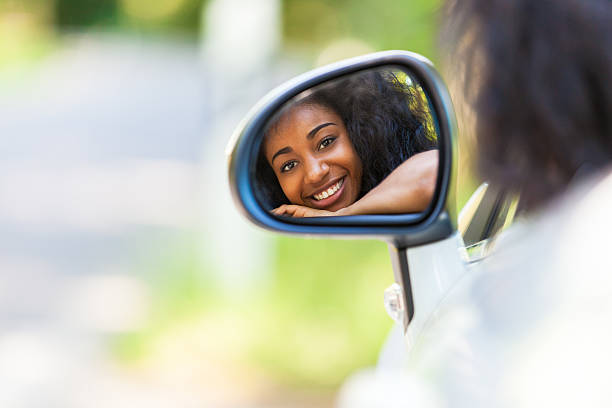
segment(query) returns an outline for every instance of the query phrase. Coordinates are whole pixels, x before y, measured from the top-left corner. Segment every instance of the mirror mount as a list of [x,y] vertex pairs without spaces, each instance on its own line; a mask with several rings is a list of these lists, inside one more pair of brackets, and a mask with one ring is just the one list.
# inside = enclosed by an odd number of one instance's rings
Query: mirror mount
[[[415,292],[440,289],[435,286],[435,273],[426,273],[448,266],[459,267],[450,263],[459,262],[458,256],[443,260],[436,258],[434,247],[444,247],[448,252],[456,255],[458,251],[449,249],[457,244],[457,208],[455,198],[457,167],[457,124],[451,99],[445,84],[431,62],[417,54],[405,51],[384,51],[342,61],[305,73],[271,91],[248,114],[235,131],[228,146],[230,187],[236,205],[247,218],[255,224],[266,229],[292,235],[352,238],[379,239],[388,242],[396,281],[400,285],[403,296],[404,315],[400,319],[405,331],[411,322],[409,333],[424,323],[431,305],[416,298]],[[256,162],[263,142],[266,126],[275,115],[294,98],[307,90],[336,79],[366,70],[372,70],[391,66],[409,74],[422,90],[428,101],[430,113],[435,117],[435,129],[437,134],[438,168],[433,198],[426,210],[419,213],[358,215],[304,218],[283,217],[274,215],[259,201],[253,180],[256,173]],[[456,277],[444,276],[445,282],[452,282]],[[411,277],[410,265],[414,273]]]
[[[395,281],[399,286],[401,288],[400,295],[403,296],[401,310],[398,310],[396,316],[391,316],[397,323],[401,324],[405,332],[414,315],[414,301],[409,269],[407,248],[399,249],[394,244],[389,244],[389,254],[390,254]],[[384,302],[388,302],[386,298]]]

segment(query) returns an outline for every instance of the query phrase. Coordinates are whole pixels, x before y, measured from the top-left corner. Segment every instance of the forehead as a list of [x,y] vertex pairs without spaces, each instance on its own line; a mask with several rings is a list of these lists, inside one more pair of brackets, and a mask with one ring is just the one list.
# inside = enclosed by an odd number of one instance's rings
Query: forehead
[[283,114],[276,124],[267,132],[264,142],[264,149],[266,156],[272,155],[279,149],[286,147],[293,147],[298,144],[306,142],[308,133],[317,126],[323,123],[331,122],[343,127],[343,123],[338,114],[329,108],[318,105],[305,104],[292,107]]

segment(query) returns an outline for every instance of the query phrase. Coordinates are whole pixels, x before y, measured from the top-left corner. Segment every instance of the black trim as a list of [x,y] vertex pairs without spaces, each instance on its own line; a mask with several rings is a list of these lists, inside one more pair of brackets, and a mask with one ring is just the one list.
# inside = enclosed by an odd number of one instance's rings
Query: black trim
[[403,322],[404,326],[404,331],[408,326],[408,324],[412,321],[414,314],[414,303],[407,252],[407,248],[399,249],[391,244],[389,249],[393,268],[397,282],[399,283],[403,290],[402,291],[404,295],[404,303],[406,311],[406,320]]

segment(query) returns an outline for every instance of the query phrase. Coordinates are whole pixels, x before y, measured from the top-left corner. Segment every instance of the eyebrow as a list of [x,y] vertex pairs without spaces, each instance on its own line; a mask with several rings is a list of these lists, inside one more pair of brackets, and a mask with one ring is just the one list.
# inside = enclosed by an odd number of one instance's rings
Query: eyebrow
[[312,139],[319,130],[327,126],[333,125],[337,125],[336,124],[331,122],[327,122],[319,125],[312,129],[307,135],[307,139]]
[[271,160],[271,162],[274,162],[274,159],[279,155],[288,153],[292,151],[293,150],[289,147],[285,147],[281,149],[274,154]]
[[[327,122],[322,124],[321,124],[312,129],[307,135],[307,139],[311,139],[315,136],[318,131],[325,127],[332,125],[336,125],[335,123],[331,122]],[[275,158],[280,155],[288,153],[292,151],[292,147],[284,147],[275,153],[272,157],[271,162],[274,162]]]

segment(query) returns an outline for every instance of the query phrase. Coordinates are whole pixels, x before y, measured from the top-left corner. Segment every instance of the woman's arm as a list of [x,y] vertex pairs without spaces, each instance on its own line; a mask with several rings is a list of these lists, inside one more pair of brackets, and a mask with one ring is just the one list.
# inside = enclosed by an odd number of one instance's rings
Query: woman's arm
[[389,214],[419,212],[425,210],[431,201],[435,188],[438,169],[439,150],[431,150],[416,154],[405,161],[395,169],[381,182],[360,199],[348,207],[336,211],[333,215]]
[[417,212],[424,211],[431,201],[435,188],[438,169],[438,150],[431,150],[412,156],[394,170],[378,185],[359,200],[347,207],[334,212],[320,210],[298,205],[283,205],[273,210],[272,214],[299,217],[341,216],[348,215],[373,214],[391,214]]

